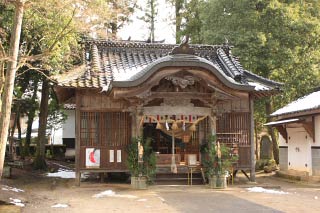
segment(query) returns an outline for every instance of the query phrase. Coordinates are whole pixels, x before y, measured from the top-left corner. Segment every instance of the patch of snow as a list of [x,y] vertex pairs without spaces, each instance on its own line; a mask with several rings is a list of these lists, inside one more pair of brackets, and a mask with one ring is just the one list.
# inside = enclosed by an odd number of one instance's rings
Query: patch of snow
[[287,192],[274,190],[272,189],[266,189],[262,187],[250,187],[252,188],[247,188],[248,191],[251,192],[263,193],[274,194],[282,194],[280,195],[286,194],[290,194]]
[[[76,176],[75,172],[71,170],[59,168],[57,172],[51,173],[47,173],[46,176],[49,177],[57,177],[66,179],[75,178]],[[81,178],[85,178],[88,176],[85,174],[81,174]]]
[[23,203],[22,202],[20,199],[8,198],[10,199],[10,203],[15,205],[18,206],[23,207],[26,205]]
[[53,208],[65,208],[70,207],[66,204],[62,204],[59,203],[54,205],[50,206]]
[[139,198],[137,196],[131,195],[119,195],[117,194],[112,197],[126,198],[133,199]]
[[24,190],[13,187],[8,186],[4,185],[2,188],[2,190],[7,191],[22,192],[24,192]]
[[254,86],[256,91],[269,90],[269,88],[260,83],[254,82],[249,82],[247,83],[251,86]]
[[164,201],[166,200],[161,197],[157,197],[163,202],[166,202]]
[[132,195],[123,195],[117,194],[113,191],[111,190],[107,190],[102,192],[101,192],[97,194],[93,195],[93,197],[98,198],[107,197],[105,196],[110,197],[126,198],[134,199],[139,197]]
[[107,190],[102,192],[101,192],[97,194],[93,195],[93,197],[98,198],[104,197],[107,196],[114,196],[115,194],[116,193],[111,190]]
[[47,173],[47,176],[50,177],[54,177],[67,178],[65,179],[71,178],[75,178],[75,172],[70,170],[66,170],[59,168],[58,172],[52,173]]
[[22,203],[16,203],[10,202],[17,206],[22,207],[24,207],[26,205]]
[[140,199],[136,201],[140,202],[144,202],[148,200],[146,199]]
[[67,170],[71,171],[71,168],[60,164],[58,163],[53,162],[52,164],[54,164],[58,166]]

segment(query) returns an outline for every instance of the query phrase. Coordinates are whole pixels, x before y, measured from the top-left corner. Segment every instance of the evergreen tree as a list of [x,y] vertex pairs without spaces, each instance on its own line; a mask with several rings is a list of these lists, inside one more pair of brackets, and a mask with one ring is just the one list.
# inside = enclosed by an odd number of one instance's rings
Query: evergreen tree
[[148,40],[150,40],[150,42],[154,42],[155,40],[155,25],[157,21],[156,16],[157,18],[158,12],[157,7],[158,5],[157,0],[147,0],[147,3],[145,8],[141,8],[144,12],[144,16],[140,17],[139,18],[148,24],[149,36]]
[[[201,18],[203,22],[201,31],[205,42],[213,44],[222,43],[226,38],[234,47],[233,54],[239,56],[242,64],[245,68],[264,77],[284,83],[283,93],[280,97],[268,98],[262,101],[266,107],[257,109],[260,121],[255,123],[263,123],[267,121],[260,118],[265,117],[274,111],[274,109],[284,105],[296,98],[305,94],[320,83],[319,67],[320,55],[320,2],[313,0],[308,1],[254,0],[210,0],[205,2],[201,10]],[[276,139],[273,132],[269,129],[273,142],[275,159],[278,161],[278,153]]]

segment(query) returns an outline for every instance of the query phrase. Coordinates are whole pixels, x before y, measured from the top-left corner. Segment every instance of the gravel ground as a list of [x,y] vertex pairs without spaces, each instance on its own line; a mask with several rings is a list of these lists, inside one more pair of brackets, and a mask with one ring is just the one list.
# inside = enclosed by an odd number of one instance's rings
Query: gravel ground
[[[9,179],[2,179],[0,183],[0,201],[9,202],[15,202],[19,205],[24,205],[24,207],[11,208],[12,212],[117,212],[223,212],[294,212],[319,212],[320,206],[320,184],[314,183],[314,184],[292,181],[275,177],[273,174],[257,173],[257,183],[247,182],[245,178],[241,175],[235,180],[235,184],[229,186],[224,190],[212,190],[203,185],[191,186],[181,186],[176,185],[168,186],[151,186],[146,190],[135,190],[131,189],[129,184],[123,183],[101,183],[96,180],[82,182],[80,187],[75,187],[73,179],[63,179],[55,177],[47,177],[42,174],[19,169],[13,169],[13,178]],[[0,212],[9,212],[9,209],[4,210],[4,206],[0,204]]]

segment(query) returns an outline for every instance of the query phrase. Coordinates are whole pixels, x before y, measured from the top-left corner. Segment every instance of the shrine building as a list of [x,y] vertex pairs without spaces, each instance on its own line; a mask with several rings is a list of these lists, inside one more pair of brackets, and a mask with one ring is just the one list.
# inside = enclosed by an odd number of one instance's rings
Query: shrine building
[[[231,47],[227,45],[192,45],[184,42],[180,45],[126,41],[92,40],[87,40],[82,43],[84,51],[82,65],[59,76],[55,90],[61,102],[75,104],[75,115],[76,179],[79,184],[82,172],[97,172],[101,173],[116,172],[128,172],[126,164],[126,148],[132,138],[138,136],[151,137],[153,141],[152,148],[157,154],[158,164],[164,164],[174,153],[177,165],[182,167],[187,164],[188,156],[193,156],[196,162],[200,162],[200,146],[212,133],[217,135],[217,140],[221,143],[229,144],[238,156],[238,161],[235,166],[236,171],[250,172],[250,177],[254,182],[255,174],[254,143],[254,123],[253,119],[254,107],[254,100],[272,95],[279,92],[281,84],[264,78],[245,70],[231,53]],[[98,159],[90,160],[92,149],[97,153]]]

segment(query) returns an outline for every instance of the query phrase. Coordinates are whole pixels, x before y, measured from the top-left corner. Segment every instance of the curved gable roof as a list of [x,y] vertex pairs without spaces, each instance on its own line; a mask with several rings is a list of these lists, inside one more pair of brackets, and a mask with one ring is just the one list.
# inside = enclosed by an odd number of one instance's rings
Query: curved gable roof
[[222,71],[219,67],[208,60],[194,55],[178,54],[174,55],[168,55],[154,61],[148,65],[138,73],[132,76],[128,75],[123,76],[123,79],[118,79],[113,81],[113,85],[117,87],[130,87],[139,85],[145,81],[158,70],[165,67],[199,67],[208,70],[214,74],[221,81],[227,86],[235,89],[246,90],[254,90],[254,86],[248,85],[244,85],[235,81],[235,79],[231,77],[226,75],[226,73]]

